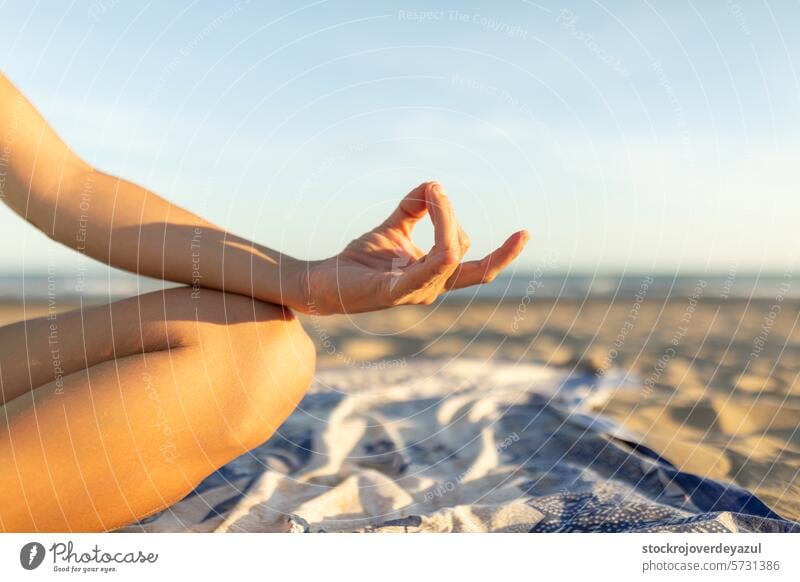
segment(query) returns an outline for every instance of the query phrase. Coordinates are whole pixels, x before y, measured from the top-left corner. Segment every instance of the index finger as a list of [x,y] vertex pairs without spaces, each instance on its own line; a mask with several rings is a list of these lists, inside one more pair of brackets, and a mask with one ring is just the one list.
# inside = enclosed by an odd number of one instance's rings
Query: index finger
[[407,235],[410,234],[411,230],[416,223],[423,218],[428,211],[426,202],[425,193],[429,183],[422,183],[407,194],[387,219],[384,221],[383,226],[399,229]]
[[459,241],[459,227],[450,201],[443,189],[438,183],[432,182],[426,192],[427,208],[434,227],[434,244],[430,254],[441,259],[444,263],[459,262],[462,257]]

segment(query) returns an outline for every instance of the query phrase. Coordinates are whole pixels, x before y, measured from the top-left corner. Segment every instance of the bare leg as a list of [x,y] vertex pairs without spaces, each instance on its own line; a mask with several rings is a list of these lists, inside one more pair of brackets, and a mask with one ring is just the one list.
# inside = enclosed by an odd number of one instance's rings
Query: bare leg
[[216,468],[269,438],[298,403],[313,376],[314,346],[292,314],[282,308],[243,297],[202,289],[197,299],[185,288],[149,294],[108,305],[62,314],[55,320],[41,318],[0,328],[0,489],[0,531],[77,531],[110,529],[137,520],[176,502]]

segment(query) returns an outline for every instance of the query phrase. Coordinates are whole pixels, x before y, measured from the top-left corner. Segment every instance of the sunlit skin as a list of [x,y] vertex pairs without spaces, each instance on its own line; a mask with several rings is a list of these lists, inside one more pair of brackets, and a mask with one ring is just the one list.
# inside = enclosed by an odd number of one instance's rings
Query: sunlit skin
[[[372,311],[405,304],[429,304],[448,290],[489,282],[521,252],[530,236],[524,230],[511,235],[502,246],[481,260],[465,260],[470,240],[457,222],[450,201],[439,183],[427,182],[413,189],[382,224],[350,243],[340,254],[322,261],[302,261],[229,233],[135,184],[99,171],[83,161],[59,138],[33,106],[0,73],[0,198],[15,212],[56,241],[115,267],[188,286],[0,327],[0,531],[107,531],[140,519],[179,501],[213,470],[268,439],[300,401],[314,374],[315,348],[291,310],[319,315]],[[412,228],[427,215],[434,225],[434,246],[426,253],[411,241]]]

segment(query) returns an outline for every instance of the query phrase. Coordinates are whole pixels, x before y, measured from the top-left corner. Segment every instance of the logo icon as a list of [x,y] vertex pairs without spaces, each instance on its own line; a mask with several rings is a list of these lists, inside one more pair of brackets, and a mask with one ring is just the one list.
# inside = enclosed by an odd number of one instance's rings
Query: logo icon
[[40,566],[44,559],[46,551],[43,545],[37,542],[29,542],[23,546],[20,552],[20,562],[23,568],[27,570],[32,570]]

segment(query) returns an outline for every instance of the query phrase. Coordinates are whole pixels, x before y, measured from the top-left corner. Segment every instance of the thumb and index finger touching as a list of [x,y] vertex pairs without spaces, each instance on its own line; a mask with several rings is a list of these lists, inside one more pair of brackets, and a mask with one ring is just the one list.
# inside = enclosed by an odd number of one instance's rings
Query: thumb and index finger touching
[[408,268],[395,284],[395,292],[400,298],[421,293],[420,302],[429,304],[443,291],[490,282],[521,253],[530,237],[527,231],[519,231],[513,234],[498,248],[480,260],[461,262],[469,245],[469,239],[458,224],[451,202],[440,185],[435,182],[425,182],[408,193],[383,225],[400,230],[404,235],[409,236],[415,224],[428,213],[434,226],[434,244],[430,252]]

